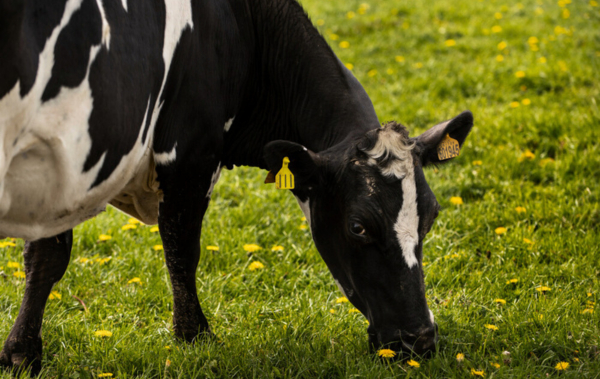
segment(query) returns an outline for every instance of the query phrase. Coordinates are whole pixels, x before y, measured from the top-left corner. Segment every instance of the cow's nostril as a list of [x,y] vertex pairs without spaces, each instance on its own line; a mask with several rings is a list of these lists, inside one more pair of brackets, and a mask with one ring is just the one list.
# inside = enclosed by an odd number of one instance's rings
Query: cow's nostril
[[410,350],[416,354],[423,355],[428,353],[434,350],[437,343],[438,338],[437,333],[437,324],[435,324],[430,327],[420,329],[417,333],[402,332],[402,345],[405,350]]

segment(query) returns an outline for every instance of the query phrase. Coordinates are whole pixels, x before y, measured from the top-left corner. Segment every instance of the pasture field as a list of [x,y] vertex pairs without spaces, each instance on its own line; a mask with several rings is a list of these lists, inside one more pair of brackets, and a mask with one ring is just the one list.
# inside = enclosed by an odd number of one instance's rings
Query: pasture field
[[[175,341],[171,329],[172,298],[159,235],[148,226],[125,227],[128,217],[112,209],[76,228],[70,267],[47,304],[43,332],[45,378],[163,378],[298,378],[451,378],[600,377],[600,119],[600,7],[597,0],[447,1],[364,1],[303,0],[305,8],[343,62],[349,65],[369,93],[382,122],[395,119],[408,126],[413,137],[435,124],[470,108],[476,123],[459,157],[449,164],[426,170],[428,181],[443,208],[425,243],[424,260],[428,300],[441,334],[438,352],[429,360],[414,356],[412,363],[379,359],[368,352],[365,318],[349,303],[337,301],[342,296],[315,248],[301,212],[291,194],[262,183],[266,172],[243,167],[223,173],[203,225],[202,254],[197,277],[200,301],[218,339],[212,342],[189,345]],[[22,272],[22,241],[0,244],[0,339],[4,341],[17,315],[24,290]],[[247,253],[245,244],[257,244],[261,249]],[[113,333],[109,338],[94,335],[101,329]],[[113,237],[99,243],[101,234]]]

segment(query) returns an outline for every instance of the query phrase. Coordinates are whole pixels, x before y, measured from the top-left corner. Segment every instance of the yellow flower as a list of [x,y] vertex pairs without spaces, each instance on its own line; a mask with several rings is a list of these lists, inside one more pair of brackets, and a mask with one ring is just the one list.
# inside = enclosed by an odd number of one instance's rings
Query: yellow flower
[[99,330],[95,332],[94,331],[94,335],[98,337],[111,337],[113,333],[109,331],[105,330]]
[[360,311],[358,309],[354,308],[351,309],[347,312],[350,313],[360,313]]
[[137,227],[136,225],[130,224],[126,224],[121,227],[121,230],[125,231],[127,230],[136,229]]
[[491,28],[492,33],[500,33],[502,31],[502,27],[498,25],[496,25]]
[[163,245],[157,244],[158,245],[154,245],[153,248],[156,251],[160,251],[164,250],[164,249]]
[[141,222],[135,218],[129,218],[128,220],[128,224],[138,224]]
[[494,302],[500,304],[504,305],[505,303],[506,305],[506,300],[498,298],[499,299],[495,299]]
[[456,355],[456,359],[458,362],[462,362],[465,358],[465,357],[463,353],[459,353]]
[[373,77],[377,75],[377,70],[373,69],[369,71],[368,71],[367,75],[370,77]]
[[98,240],[102,242],[107,241],[113,238],[109,235],[104,234],[100,234],[98,238]]
[[112,258],[111,257],[107,257],[105,258],[96,258],[94,261],[100,265],[104,265],[104,264],[109,262]]
[[498,19],[502,19],[503,15],[499,12],[496,12],[494,15],[495,18]]
[[531,160],[535,158],[535,154],[530,151],[531,150],[525,150],[527,151],[523,152],[519,159],[519,162],[521,162],[527,159]]
[[564,8],[561,13],[562,18],[566,19],[570,17],[570,11],[568,9]]
[[588,292],[587,295],[589,297],[591,297],[593,294],[590,292]]
[[418,69],[422,68],[423,66],[424,65],[420,62],[418,62],[414,64],[414,67]]
[[500,364],[492,362],[489,364],[498,369],[499,367],[500,369]]
[[533,36],[532,36],[528,38],[528,43],[531,44],[535,44],[539,43],[539,41],[537,37]]
[[503,227],[499,227],[495,229],[495,232],[497,235],[501,235],[507,232],[507,228]]
[[527,98],[526,98],[522,100],[522,104],[525,105],[529,105],[531,104],[531,100]]
[[449,39],[445,41],[445,45],[449,47],[455,46],[456,45],[456,41],[453,39]]
[[248,267],[249,270],[252,271],[259,269],[263,269],[265,267],[261,262],[257,261],[253,261]]
[[89,259],[84,257],[80,257],[78,260],[80,263],[85,264],[89,262]]
[[346,296],[338,298],[337,297],[336,302],[337,304],[344,303],[350,302],[349,301]]
[[377,352],[378,356],[386,358],[393,358],[395,355],[396,357],[396,352],[390,349],[382,349]]
[[172,362],[168,359],[166,359],[165,366],[166,367],[170,367],[171,363]]
[[51,291],[50,296],[49,294],[49,299],[52,300],[56,299],[59,300],[63,297],[62,296],[59,292],[55,291]]
[[395,70],[391,68],[388,68],[386,71],[387,74],[389,75],[393,75],[395,72]]
[[284,251],[284,247],[279,245],[276,245],[271,248],[271,251],[275,252],[280,251]]
[[352,63],[346,63],[345,65],[348,70],[353,70],[354,66]]
[[409,366],[417,368],[421,366],[420,365],[418,362],[411,359],[407,363]]
[[515,208],[515,211],[518,213],[522,213],[526,212],[526,208],[519,206]]
[[525,72],[523,71],[517,71],[515,74],[516,77],[518,78],[522,78],[526,76]]
[[370,7],[370,5],[366,3],[361,3],[359,7],[358,12],[360,14],[365,14],[366,12]]
[[113,377],[113,374],[111,373],[102,373],[97,375],[98,378],[109,378]]
[[4,241],[0,242],[0,248],[4,248],[10,246],[10,247],[14,247],[17,245],[13,242],[9,241]]
[[355,12],[351,11],[349,11],[348,13],[347,11],[346,17],[349,19],[351,19],[355,17],[356,16]]
[[139,277],[135,277],[131,279],[128,282],[128,284],[136,283],[141,284],[141,279]]
[[558,63],[559,67],[561,70],[562,71],[567,72],[568,70],[568,66],[567,68],[566,62],[562,61],[559,61]]
[[499,62],[503,62],[504,60],[504,56],[500,54],[501,55],[497,55],[496,57],[496,61]]
[[499,329],[497,326],[490,324],[485,324],[484,327],[490,330],[491,330],[495,331]]
[[159,227],[158,226],[154,226],[150,228],[150,232],[155,233],[159,231]]
[[243,244],[243,249],[247,252],[255,252],[261,249],[261,248],[259,245],[255,244],[245,244],[244,246]]
[[523,242],[524,242],[531,245],[534,243],[533,241],[527,238],[523,238]]
[[585,314],[589,313],[592,314],[594,313],[594,309],[588,308],[587,308],[580,313]]
[[165,348],[163,349],[170,350],[171,349],[169,345],[167,345],[163,347]]
[[471,370],[471,374],[474,376],[478,376],[483,377],[485,376],[484,370],[476,370],[472,368]]
[[463,201],[461,197],[454,196],[456,197],[450,197],[450,202],[455,205],[462,205],[463,203]]
[[405,60],[406,59],[402,56],[398,56],[400,55],[396,56],[395,57],[395,61],[399,63],[403,63]]
[[349,48],[350,45],[348,41],[343,41],[339,43],[339,47],[344,49]]
[[544,11],[542,8],[538,7],[535,9],[535,13],[539,15],[541,15],[545,12]]
[[471,163],[475,166],[480,166],[482,165],[482,161],[480,160],[476,160]]
[[547,157],[549,158],[545,158],[541,160],[540,160],[539,164],[541,167],[545,167],[548,163],[553,163],[555,159]]
[[21,263],[15,262],[11,262],[13,261],[7,263],[7,265],[8,268],[14,268],[19,269],[21,267],[20,264]]
[[208,245],[207,247],[206,245],[206,249],[210,251],[219,251],[219,247],[218,246]]
[[518,279],[514,278],[509,280],[505,283],[508,284],[514,284],[518,282]]
[[339,36],[337,34],[333,33],[329,35],[330,39],[335,41],[339,39]]
[[590,0],[589,5],[593,7],[597,7],[599,6],[598,2],[594,0]]
[[503,42],[500,42],[497,46],[499,50],[503,50],[507,47],[507,43],[505,41],[501,41]]
[[15,271],[13,274],[13,276],[19,279],[24,279],[26,278],[26,274],[22,271],[18,270],[20,271]]
[[559,362],[555,367],[556,370],[561,371],[565,370],[569,367],[569,363],[567,362]]
[[551,288],[546,286],[538,286],[540,287],[536,287],[535,290],[539,292],[544,292],[551,291]]
[[303,230],[309,229],[307,228],[309,227],[305,224],[302,224],[298,226],[298,229]]
[[520,103],[516,101],[514,101],[510,103],[510,107],[512,108],[516,108],[520,106]]
[[317,25],[319,26],[323,26],[325,22],[323,19],[318,19],[316,22]]

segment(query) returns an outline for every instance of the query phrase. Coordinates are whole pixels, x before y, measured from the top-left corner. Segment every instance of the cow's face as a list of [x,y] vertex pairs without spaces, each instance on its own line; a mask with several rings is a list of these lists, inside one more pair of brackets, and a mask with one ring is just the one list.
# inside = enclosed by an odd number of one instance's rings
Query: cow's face
[[392,123],[340,144],[329,150],[316,154],[297,144],[283,141],[271,142],[265,149],[265,158],[272,171],[279,170],[284,155],[290,158],[289,167],[296,179],[296,187],[293,191],[309,221],[316,246],[332,273],[340,289],[347,297],[368,319],[369,343],[374,348],[388,348],[398,352],[407,351],[423,354],[434,349],[437,341],[437,327],[426,300],[422,264],[422,252],[423,240],[438,214],[439,206],[424,177],[423,168],[427,164],[440,162],[436,149],[447,134],[462,145],[473,123],[471,112],[465,112],[454,119],[435,126],[417,138],[410,139],[404,126]]

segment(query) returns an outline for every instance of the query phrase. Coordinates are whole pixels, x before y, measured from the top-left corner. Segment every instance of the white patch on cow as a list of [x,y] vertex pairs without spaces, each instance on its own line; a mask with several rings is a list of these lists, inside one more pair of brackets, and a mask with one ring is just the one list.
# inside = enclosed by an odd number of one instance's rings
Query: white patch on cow
[[210,198],[214,189],[214,187],[218,181],[220,177],[221,169],[221,162],[219,162],[215,171],[212,175],[211,179],[211,183],[209,189],[207,193],[206,198]]
[[310,199],[307,198],[307,200],[303,202],[296,196],[295,196],[298,203],[304,215],[307,220],[307,222],[311,227],[311,221],[310,206],[309,201],[310,203]]
[[429,308],[430,320],[433,325],[435,322],[435,318],[433,313]]
[[[407,171],[411,169],[412,165],[412,151],[414,144],[409,143],[404,136],[391,128],[384,128],[379,131],[377,140],[373,148],[365,152],[369,157],[369,164],[375,166],[379,166],[381,173],[385,176],[389,177],[393,176],[400,179],[406,175]],[[386,164],[382,165],[377,162],[382,159],[387,160]]]
[[128,5],[127,0],[120,0],[122,1],[122,5],[125,11],[128,12]]
[[235,117],[236,116],[234,116],[227,121],[224,126],[224,131],[227,132],[229,131],[234,121]]
[[348,297],[344,289],[340,283],[337,279],[334,279],[337,286],[340,291],[344,296]]
[[110,39],[111,33],[110,26],[107,21],[105,12],[103,4],[103,0],[96,0],[99,11],[101,15],[102,23],[102,45],[106,46],[107,49],[110,49]]
[[418,231],[419,217],[417,211],[417,195],[413,164],[412,159],[412,155],[407,154],[405,161],[406,171],[403,172],[402,187],[402,192],[403,200],[401,208],[396,221],[394,225],[394,229],[397,235],[397,239],[400,245],[404,259],[409,268],[418,264],[415,252],[415,249],[418,243]]
[[160,153],[153,152],[154,158],[155,163],[158,165],[167,165],[175,161],[176,159],[176,151],[177,143],[175,143],[175,144],[170,152],[166,152]]

